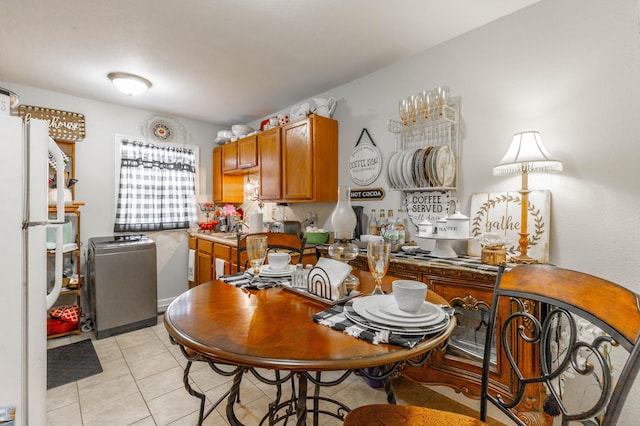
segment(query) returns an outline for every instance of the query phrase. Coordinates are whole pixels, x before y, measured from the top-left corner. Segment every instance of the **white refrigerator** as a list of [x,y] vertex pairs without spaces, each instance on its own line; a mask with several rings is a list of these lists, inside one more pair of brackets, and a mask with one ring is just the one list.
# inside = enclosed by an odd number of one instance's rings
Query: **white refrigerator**
[[[58,188],[56,212],[50,220],[48,210],[48,182],[50,165],[56,165],[58,176],[64,176],[64,161],[62,153],[53,140],[48,137],[48,122],[33,119],[30,124],[23,124],[19,117],[0,115],[0,161],[2,196],[0,207],[0,332],[0,407],[16,407],[16,425],[46,425],[47,342],[46,326],[47,310],[57,299],[61,288],[62,268],[62,252],[64,212],[64,188]],[[47,288],[47,255],[46,234],[49,227],[56,228],[56,239],[54,285],[52,291]]]

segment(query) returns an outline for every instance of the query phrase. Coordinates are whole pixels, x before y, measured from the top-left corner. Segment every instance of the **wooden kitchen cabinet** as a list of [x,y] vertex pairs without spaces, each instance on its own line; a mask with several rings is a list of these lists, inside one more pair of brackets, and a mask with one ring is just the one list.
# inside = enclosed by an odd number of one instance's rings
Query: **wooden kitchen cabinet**
[[237,168],[244,171],[251,171],[248,169],[255,169],[258,165],[258,148],[257,135],[253,135],[237,140]]
[[259,183],[260,199],[265,200],[279,200],[281,197],[281,177],[282,173],[281,162],[281,150],[280,127],[276,127],[265,131],[258,135],[259,173]]
[[258,163],[258,150],[257,135],[251,135],[235,141],[222,145],[222,166],[223,173],[245,174],[257,169]]
[[242,175],[225,174],[223,171],[223,148],[230,144],[225,144],[214,148],[212,156],[213,203],[240,203],[244,202],[244,179]]
[[226,173],[237,170],[238,166],[237,153],[237,141],[232,141],[234,142],[229,142],[223,145],[221,149],[222,155],[222,171]]
[[213,242],[205,239],[199,238],[197,243],[196,262],[196,286],[212,280],[214,276],[213,246]]
[[338,125],[337,121],[314,114],[303,120],[290,123],[282,127],[282,199],[289,201],[313,201],[317,202],[330,201],[337,201],[338,173],[337,169],[338,157]]
[[338,122],[315,114],[305,118],[262,133],[258,140],[260,180],[260,199],[268,201],[299,202],[337,202],[338,172],[337,168],[338,158]]

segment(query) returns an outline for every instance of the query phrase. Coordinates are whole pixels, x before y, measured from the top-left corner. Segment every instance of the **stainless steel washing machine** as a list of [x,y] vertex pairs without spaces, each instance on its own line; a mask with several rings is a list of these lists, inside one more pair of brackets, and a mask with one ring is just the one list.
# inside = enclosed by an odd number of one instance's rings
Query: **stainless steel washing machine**
[[87,259],[88,292],[97,339],[103,338],[157,324],[157,275],[155,243],[145,235],[128,235],[124,236],[94,237],[89,239]]

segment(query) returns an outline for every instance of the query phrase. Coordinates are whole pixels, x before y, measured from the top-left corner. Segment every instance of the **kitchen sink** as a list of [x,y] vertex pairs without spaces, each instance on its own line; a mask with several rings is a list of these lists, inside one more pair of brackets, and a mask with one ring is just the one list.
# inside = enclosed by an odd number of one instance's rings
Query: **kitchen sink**
[[219,238],[230,240],[235,240],[238,238],[237,237],[236,233],[213,233],[212,236]]

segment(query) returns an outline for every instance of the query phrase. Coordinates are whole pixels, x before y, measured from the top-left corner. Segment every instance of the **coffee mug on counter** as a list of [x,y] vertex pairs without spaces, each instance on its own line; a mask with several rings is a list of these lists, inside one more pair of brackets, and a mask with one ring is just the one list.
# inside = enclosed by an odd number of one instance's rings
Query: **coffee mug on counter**
[[272,270],[281,270],[285,269],[292,259],[288,253],[280,252],[276,252],[274,253],[269,253],[267,257],[268,257],[268,263]]

